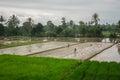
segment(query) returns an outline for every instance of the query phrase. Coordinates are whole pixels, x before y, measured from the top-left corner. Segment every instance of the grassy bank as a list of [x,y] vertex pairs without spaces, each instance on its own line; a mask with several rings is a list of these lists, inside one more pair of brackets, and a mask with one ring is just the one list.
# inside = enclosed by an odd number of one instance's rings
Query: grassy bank
[[[0,80],[63,80],[61,79],[68,80],[120,80],[120,72],[119,74],[120,68],[120,63],[111,62],[111,63],[104,62],[98,63],[100,62],[90,61],[85,61],[80,63],[82,64],[75,66],[75,65],[79,63],[80,62],[76,60],[72,60],[60,59],[52,58],[34,57],[18,56],[6,55],[1,55],[0,58]],[[69,73],[69,74],[65,76],[65,75],[68,71]],[[70,73],[70,71],[72,68],[73,70]],[[73,68],[74,65],[75,68]]]
[[8,44],[4,44],[0,43],[0,49],[3,48],[13,47],[26,45],[38,43],[42,43],[44,41],[39,41],[41,40],[37,41],[33,41],[21,42],[17,42]]

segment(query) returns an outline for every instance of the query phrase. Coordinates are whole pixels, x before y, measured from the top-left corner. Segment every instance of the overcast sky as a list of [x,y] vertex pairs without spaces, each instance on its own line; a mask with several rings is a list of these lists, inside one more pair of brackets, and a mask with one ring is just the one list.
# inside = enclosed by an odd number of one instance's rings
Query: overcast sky
[[40,22],[44,24],[49,20],[51,20],[56,24],[60,24],[61,22],[61,18],[64,17],[65,17],[67,21],[72,20],[74,20],[76,24],[77,23],[82,20],[83,21],[87,22],[91,20],[91,18],[94,13],[98,13],[100,19],[100,23],[103,24],[105,24],[107,22],[111,24],[113,23],[117,23],[118,20],[120,20],[120,0],[0,0],[0,15],[3,15],[6,19],[13,14],[17,15],[21,22],[25,21],[28,17],[32,17],[35,23]]

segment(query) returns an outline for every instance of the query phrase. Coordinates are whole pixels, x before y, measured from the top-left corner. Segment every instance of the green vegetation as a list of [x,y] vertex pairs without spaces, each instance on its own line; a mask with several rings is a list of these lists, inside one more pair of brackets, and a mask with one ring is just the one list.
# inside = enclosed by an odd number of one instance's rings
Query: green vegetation
[[[119,74],[120,68],[120,63],[110,62],[111,63],[103,62],[89,61],[85,61],[78,65],[75,65],[81,62],[77,61],[79,60],[63,59],[50,58],[36,57],[28,57],[24,56],[6,55],[1,55],[0,58],[0,80],[120,80],[120,72]],[[64,75],[69,72],[72,68],[74,70],[67,75]]]
[[[25,22],[20,26],[20,22],[19,18],[15,15],[10,16],[10,17],[6,22],[3,17],[2,15],[0,18],[0,38],[5,36],[9,37],[7,36],[20,36],[37,37],[108,37],[113,38],[120,37],[120,22],[119,20],[117,24],[111,24],[113,25],[106,23],[108,24],[98,24],[98,23],[100,19],[99,20],[99,15],[96,13],[95,12],[92,16],[92,20],[88,22],[80,21],[79,20],[79,24],[76,24],[73,20],[67,21],[66,21],[65,17],[62,17],[61,21],[61,25],[54,25],[52,21],[47,21],[47,24],[46,25],[42,25],[40,22],[36,24],[34,24],[34,20],[31,17],[27,18]],[[8,24],[3,24],[3,22],[5,22]]]
[[120,79],[120,74],[119,69],[120,71],[120,65],[119,65],[114,62],[112,62],[111,64],[110,62],[109,69],[109,80],[116,80]]
[[109,31],[105,31],[103,32],[102,33],[104,37],[109,37],[111,33]]
[[110,62],[111,63],[103,62],[100,63],[95,61],[89,62],[91,61],[86,61],[84,62],[83,63],[83,64],[79,66],[78,67],[76,70],[74,70],[72,74],[68,76],[67,80],[120,80],[120,72],[119,74],[120,68],[120,63]]
[[48,58],[42,58],[44,57],[37,58],[33,57],[17,56],[4,55],[0,56],[0,80],[61,80],[61,79],[64,75],[65,72],[69,71],[70,68],[78,63],[78,61],[76,60],[66,60],[64,59],[60,60],[62,59]]
[[0,49],[3,48],[13,47],[26,45],[38,43],[44,42],[42,41],[38,40],[40,41],[33,41],[21,42],[16,42],[8,44],[4,44],[0,43]]

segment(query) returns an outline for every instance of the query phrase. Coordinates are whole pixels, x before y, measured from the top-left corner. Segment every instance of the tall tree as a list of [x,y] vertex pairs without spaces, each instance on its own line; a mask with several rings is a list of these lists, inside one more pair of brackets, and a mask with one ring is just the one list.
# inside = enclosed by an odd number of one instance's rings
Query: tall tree
[[0,36],[4,36],[4,32],[5,30],[3,24],[0,24]]
[[0,36],[4,36],[4,30],[5,32],[4,25],[2,23],[6,20],[2,17],[4,16],[0,16]]
[[20,21],[17,16],[15,16],[14,14],[11,16],[10,17],[7,23],[8,23],[8,27],[9,26],[17,27],[20,22]]
[[63,30],[64,29],[60,27],[56,27],[55,26],[54,31],[59,37],[60,34]]
[[70,27],[74,27],[74,21],[72,20],[70,20],[69,25]]
[[0,16],[0,23],[2,24],[5,20],[3,16]]
[[95,25],[98,25],[98,21],[100,21],[99,17],[97,13],[95,13],[92,15],[92,19],[91,23],[95,23]]
[[79,25],[84,25],[85,23],[83,21],[79,21]]
[[62,27],[65,28],[67,27],[66,21],[64,16],[63,18],[62,16],[62,22],[61,20],[62,24]]
[[32,30],[32,36],[42,36],[43,29],[43,25],[40,23],[38,23]]
[[32,18],[29,17],[23,24],[24,35],[29,36],[31,36],[32,26],[33,28],[33,22]]
[[50,21],[47,21],[47,26],[51,28],[54,28],[54,23],[53,25],[52,21],[48,20]]
[[10,15],[10,18],[9,18],[7,23],[8,27],[6,29],[6,33],[7,31],[6,35],[8,36],[12,36],[17,35],[16,32],[16,27],[17,29],[19,22],[20,24],[20,21],[16,15],[15,17],[14,13],[11,17]]
[[120,19],[117,24],[117,29],[116,27],[117,34],[118,32],[120,36]]

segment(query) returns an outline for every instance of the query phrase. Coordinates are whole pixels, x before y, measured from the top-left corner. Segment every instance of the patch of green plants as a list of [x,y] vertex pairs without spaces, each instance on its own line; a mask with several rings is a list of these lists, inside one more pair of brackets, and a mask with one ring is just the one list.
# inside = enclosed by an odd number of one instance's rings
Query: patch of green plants
[[96,80],[108,80],[109,76],[108,78],[109,69],[108,65],[109,66],[108,64],[110,63],[105,62],[101,62],[99,66],[99,70],[98,68],[96,75]]
[[17,42],[8,44],[4,44],[0,43],[0,48],[4,48],[13,47],[26,45],[38,43],[44,42],[40,40],[38,41],[33,41],[21,42]]
[[65,80],[83,80],[83,79],[85,75],[85,73],[87,69],[91,63],[90,61],[84,61],[81,65],[76,68],[71,74],[72,75],[68,75],[70,76]]
[[109,62],[101,62],[91,61],[93,62],[88,61],[84,61],[81,65],[77,66],[79,67],[77,68],[72,72],[74,73],[70,73],[72,74],[68,76],[66,80],[120,80],[120,71],[119,73],[120,69],[120,63],[113,62],[107,63]]
[[[120,63],[112,62],[99,62],[86,60],[86,61],[81,62],[77,60],[69,59],[59,59],[55,58],[41,57],[29,57],[25,56],[7,55],[0,55],[0,80],[120,80]],[[65,74],[69,72],[69,74]],[[71,70],[72,68],[72,72]]]
[[108,31],[103,31],[102,33],[104,37],[109,37],[111,33]]
[[120,66],[117,66],[119,65],[114,62],[111,62],[109,65],[109,69],[110,67],[109,72],[109,80],[120,80],[120,70],[119,72],[120,69],[119,68]]
[[95,80],[96,74],[98,69],[99,63],[100,62],[93,61],[92,63],[86,71],[86,73],[83,80]]
[[52,58],[36,57],[31,57],[10,55],[1,55],[0,58],[0,80],[61,80],[62,76],[63,77],[66,72],[70,70],[72,66],[76,65],[79,62],[76,60],[72,60],[60,59]]

